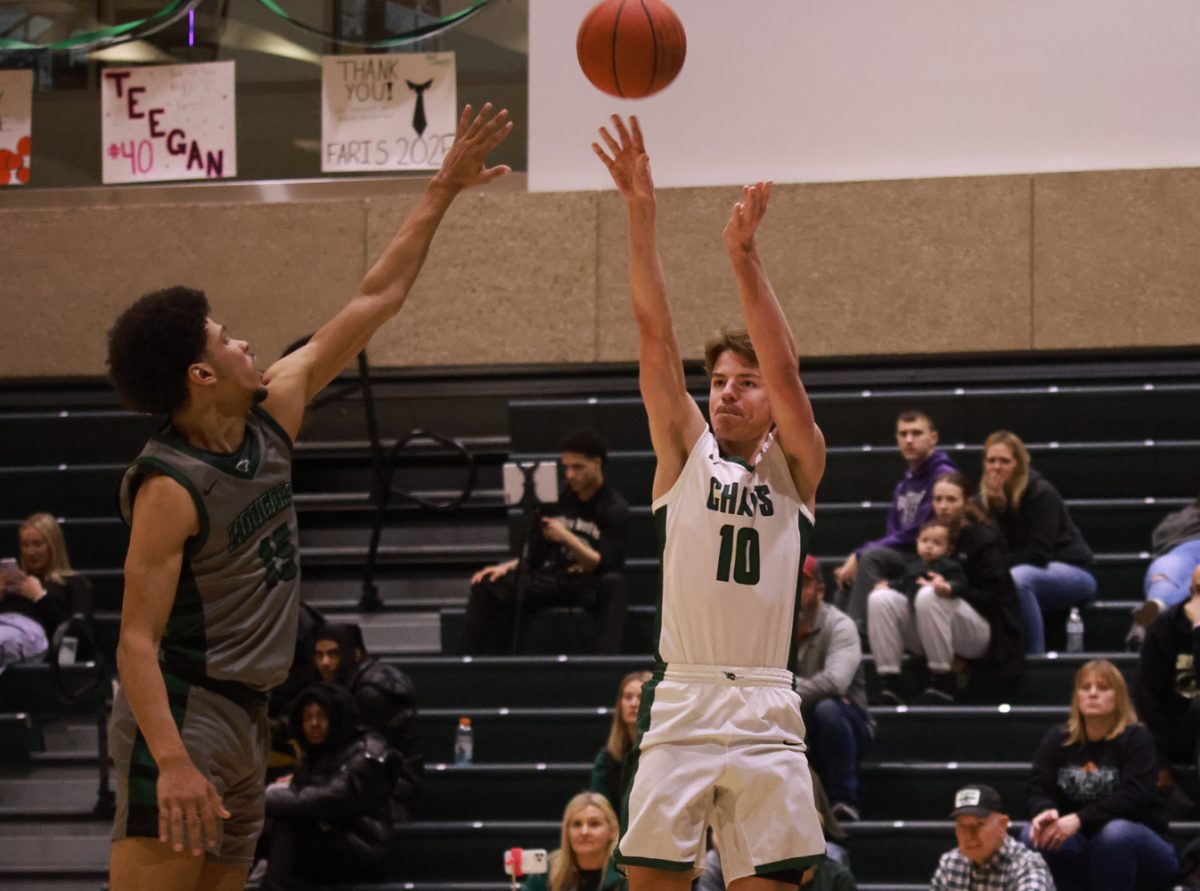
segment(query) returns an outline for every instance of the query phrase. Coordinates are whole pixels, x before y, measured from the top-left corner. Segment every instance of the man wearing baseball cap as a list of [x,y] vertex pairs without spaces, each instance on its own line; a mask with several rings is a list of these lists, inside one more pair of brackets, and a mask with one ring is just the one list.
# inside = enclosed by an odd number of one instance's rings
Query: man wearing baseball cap
[[846,614],[824,600],[825,586],[817,560],[808,554],[802,567],[801,590],[795,666],[795,688],[802,700],[802,713],[806,727],[809,761],[824,785],[835,816],[841,821],[859,820],[858,803],[859,765],[874,733],[868,716],[865,678],[862,667],[862,646],[856,625]]
[[1009,820],[998,792],[990,786],[973,783],[956,791],[952,812],[958,847],[943,855],[931,883],[931,891],[1054,891],[1055,886],[1048,868],[1041,855],[1027,848],[1008,834]]

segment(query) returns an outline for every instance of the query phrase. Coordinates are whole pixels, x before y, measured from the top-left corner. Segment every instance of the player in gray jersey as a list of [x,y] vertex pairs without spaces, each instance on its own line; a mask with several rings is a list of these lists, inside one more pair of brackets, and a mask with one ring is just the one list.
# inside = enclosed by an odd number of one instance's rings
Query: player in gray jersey
[[346,306],[302,347],[260,373],[250,347],[213,319],[204,293],[181,286],[145,295],[120,316],[109,334],[109,368],[124,402],[137,410],[170,416],[166,426],[148,444],[122,481],[122,509],[131,526],[117,659],[121,682],[109,731],[119,788],[110,873],[112,891],[228,891],[243,888],[261,825],[267,747],[265,707],[267,692],[287,674],[296,636],[299,573],[296,522],[291,489],[291,448],[308,402],[362,350],[373,333],[399,311],[420,270],[437,228],[457,193],[510,172],[506,166],[486,167],[486,157],[512,130],[505,110],[494,114],[489,103],[477,116],[464,109],[451,150],[400,228]]
[[800,884],[805,871],[823,859],[825,847],[815,810],[803,742],[804,730],[788,664],[798,604],[799,572],[814,521],[816,493],[825,468],[825,444],[799,373],[795,341],[757,251],[755,236],[768,204],[771,182],[745,186],[722,235],[737,282],[748,334],[726,335],[706,350],[711,428],[687,389],[655,235],[656,200],[649,162],[636,117],[628,125],[614,115],[615,135],[601,128],[605,148],[592,144],[626,202],[632,306],[639,336],[639,376],[657,464],[651,492],[664,555],[656,671],[643,690],[637,745],[627,758],[627,783],[617,860],[627,869],[631,891],[682,891],[690,886],[692,870],[702,860],[704,828],[710,824],[719,839],[724,873],[730,891],[776,891]]

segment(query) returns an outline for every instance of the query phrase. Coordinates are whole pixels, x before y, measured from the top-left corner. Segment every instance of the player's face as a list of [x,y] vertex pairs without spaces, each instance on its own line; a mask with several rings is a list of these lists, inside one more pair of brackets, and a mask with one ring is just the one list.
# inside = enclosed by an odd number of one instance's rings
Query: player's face
[[250,399],[252,404],[263,401],[267,395],[262,373],[256,367],[254,354],[247,341],[232,339],[226,327],[209,318],[207,322],[208,335],[204,359],[211,367],[223,392],[238,400]]
[[914,466],[923,462],[935,450],[938,440],[938,434],[924,418],[911,421],[898,421],[896,429],[896,442],[904,460]]
[[1112,717],[1115,713],[1116,690],[1095,674],[1088,674],[1083,679],[1076,693],[1080,714],[1085,717],[1106,718]]
[[600,487],[603,479],[601,462],[598,457],[590,457],[576,452],[564,452],[561,457],[564,474],[568,486],[578,495],[587,495]]
[[760,439],[768,430],[772,422],[769,398],[758,367],[744,359],[733,351],[727,349],[717,358],[710,381],[709,409],[714,433],[719,440],[738,443],[749,442]]
[[945,529],[937,527],[920,531],[917,542],[917,554],[927,564],[944,556],[948,551],[948,537]]
[[329,718],[324,709],[317,702],[310,702],[304,708],[302,715],[302,730],[307,741],[313,745],[321,745],[327,740],[329,728]]
[[34,528],[24,528],[19,531],[19,543],[21,558],[21,564],[25,573],[41,577],[49,568],[51,556],[49,542]]
[[952,524],[959,522],[963,516],[965,509],[965,495],[960,487],[948,481],[942,481],[935,484],[932,502],[935,517],[940,521]]
[[636,724],[637,716],[640,705],[643,681],[635,679],[626,684],[622,692],[620,707],[622,720],[628,727]]
[[333,640],[318,640],[314,647],[314,660],[322,680],[328,683],[334,681],[341,664],[342,656],[339,645]]
[[577,859],[587,859],[606,854],[608,846],[612,842],[614,833],[608,824],[602,811],[593,805],[587,805],[576,812],[570,819],[568,826],[568,839]]
[[955,832],[961,854],[980,866],[990,859],[999,849],[1007,833],[1008,819],[1006,815],[999,813],[991,813],[984,817],[961,814],[955,817]]
[[987,449],[984,460],[984,472],[989,489],[1001,489],[1014,474],[1017,464],[1014,454],[1007,444],[997,443]]

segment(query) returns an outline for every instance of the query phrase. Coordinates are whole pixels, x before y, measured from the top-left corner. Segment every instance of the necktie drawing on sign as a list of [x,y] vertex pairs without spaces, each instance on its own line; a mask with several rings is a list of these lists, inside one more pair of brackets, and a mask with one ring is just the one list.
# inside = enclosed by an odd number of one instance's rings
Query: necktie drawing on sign
[[432,79],[421,84],[416,84],[411,81],[406,80],[407,86],[417,94],[416,105],[412,122],[413,128],[418,136],[422,136],[424,131],[427,127],[427,121],[424,104],[424,92],[432,85],[433,81]]

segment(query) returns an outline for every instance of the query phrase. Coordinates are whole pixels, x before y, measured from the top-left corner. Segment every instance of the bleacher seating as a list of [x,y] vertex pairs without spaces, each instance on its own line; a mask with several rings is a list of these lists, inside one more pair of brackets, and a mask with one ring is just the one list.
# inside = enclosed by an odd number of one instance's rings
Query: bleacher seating
[[[389,510],[377,578],[386,608],[364,617],[357,608],[371,516],[372,463],[357,391],[346,383],[346,398],[313,408],[296,453],[295,483],[301,519],[304,596],[332,617],[365,621],[369,646],[413,676],[420,698],[429,772],[423,808],[396,846],[389,883],[348,887],[416,891],[496,888],[500,849],[513,845],[554,847],[564,799],[586,782],[590,762],[605,738],[616,679],[647,664],[658,568],[647,503],[653,463],[635,377],[628,367],[388,374],[375,386],[385,440],[418,426],[462,437],[480,461],[479,487],[465,506],[439,516],[399,502]],[[1162,515],[1200,492],[1200,419],[1185,409],[1200,391],[1200,364],[1176,356],[1144,356],[818,365],[805,373],[831,453],[818,511],[816,551],[827,567],[879,530],[900,463],[890,439],[894,415],[916,405],[935,417],[945,447],[965,471],[977,478],[983,438],[997,427],[1013,428],[1029,443],[1034,463],[1060,489],[1097,556],[1098,601],[1085,610],[1087,654],[1032,658],[1021,684],[963,706],[872,709],[879,729],[863,773],[863,821],[850,827],[852,863],[864,889],[912,889],[927,881],[938,855],[954,843],[947,803],[956,787],[972,779],[991,782],[1003,792],[1015,819],[1025,817],[1022,791],[1033,746],[1065,713],[1072,675],[1082,660],[1103,651],[1130,676],[1136,657],[1119,652],[1145,569],[1150,530]],[[509,553],[510,520],[500,498],[500,464],[508,457],[553,457],[563,432],[585,423],[600,429],[614,450],[607,474],[636,508],[629,572],[632,605],[625,657],[588,657],[588,624],[568,610],[548,610],[532,622],[520,657],[463,659],[454,655],[470,571]],[[113,510],[117,480],[155,422],[120,411],[105,387],[97,385],[8,387],[0,396],[0,553],[25,514],[43,508],[60,515],[75,564],[96,583],[99,639],[115,646],[126,532]],[[64,719],[65,708],[37,706],[52,694],[45,667],[21,667],[0,676],[0,882],[35,888],[97,888],[103,883],[108,847],[106,822],[96,819],[95,726],[87,713]],[[428,445],[404,459],[396,483],[427,494],[446,494],[457,486],[460,472],[445,451]],[[449,765],[456,719],[473,717],[476,764]],[[1186,822],[1173,825],[1175,839],[1190,839],[1200,827]],[[1049,619],[1050,646],[1062,644],[1062,622]],[[702,396],[703,379],[691,368],[692,392]]]

